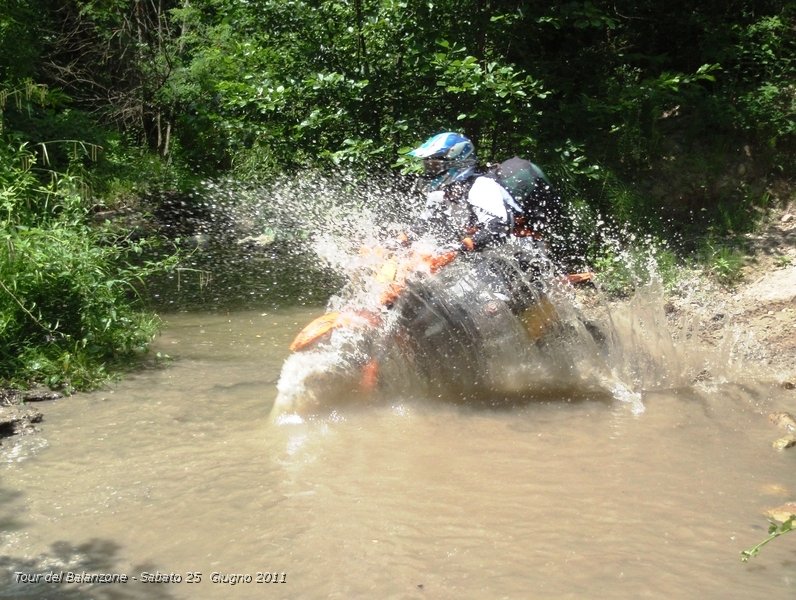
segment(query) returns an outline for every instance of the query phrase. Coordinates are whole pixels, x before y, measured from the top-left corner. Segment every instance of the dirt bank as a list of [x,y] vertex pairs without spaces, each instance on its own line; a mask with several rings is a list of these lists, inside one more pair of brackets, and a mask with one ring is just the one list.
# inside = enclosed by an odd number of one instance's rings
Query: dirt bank
[[38,432],[37,424],[43,420],[42,412],[32,405],[36,403],[53,400],[63,397],[60,393],[42,389],[37,389],[25,391],[21,391],[0,388],[0,448],[2,448],[4,438],[14,435],[23,435]]
[[732,349],[735,355],[761,367],[786,386],[793,386],[796,381],[796,203],[791,202],[786,208],[772,211],[758,231],[745,237],[749,252],[740,282],[732,286],[722,286],[700,273],[686,280],[670,299],[672,320],[682,323],[682,315],[698,312],[700,317],[695,328],[701,342],[714,346],[728,343],[727,336],[732,335],[738,338]]
[[737,304],[740,315],[749,328],[755,332],[765,349],[763,358],[770,364],[782,370],[792,384],[796,373],[796,205],[791,205],[788,209],[777,213],[770,220],[762,234],[753,237],[756,253],[746,268],[746,284],[741,287],[737,296]]

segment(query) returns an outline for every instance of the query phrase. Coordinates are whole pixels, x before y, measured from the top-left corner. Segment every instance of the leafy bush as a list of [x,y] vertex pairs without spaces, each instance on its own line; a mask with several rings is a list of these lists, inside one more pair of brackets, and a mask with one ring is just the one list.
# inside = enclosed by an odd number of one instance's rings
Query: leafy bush
[[796,87],[793,82],[793,71],[796,66],[794,55],[796,44],[792,20],[784,14],[764,16],[747,25],[738,24],[734,27],[738,40],[733,57],[733,71],[738,80],[743,82],[738,100],[741,125],[750,131],[756,132],[766,142],[774,146],[780,140],[793,140],[796,135]]
[[0,148],[0,311],[0,381],[20,385],[37,382],[68,390],[91,388],[102,382],[132,357],[144,351],[158,329],[158,318],[139,307],[138,290],[146,275],[171,267],[176,259],[154,262],[138,260],[148,243],[114,231],[110,227],[91,225],[88,202],[80,195],[81,179],[52,172],[52,182],[44,185],[32,172],[38,158],[24,146]]
[[742,279],[742,270],[746,263],[745,254],[737,247],[727,242],[721,242],[709,238],[703,241],[702,247],[697,254],[697,258],[708,272],[719,282],[730,287]]
[[599,287],[611,297],[626,297],[630,295],[639,287],[646,284],[655,279],[661,280],[665,285],[669,285],[676,275],[676,258],[669,252],[654,252],[645,246],[632,245],[620,251],[618,248],[606,244],[594,261],[594,267],[597,272]]

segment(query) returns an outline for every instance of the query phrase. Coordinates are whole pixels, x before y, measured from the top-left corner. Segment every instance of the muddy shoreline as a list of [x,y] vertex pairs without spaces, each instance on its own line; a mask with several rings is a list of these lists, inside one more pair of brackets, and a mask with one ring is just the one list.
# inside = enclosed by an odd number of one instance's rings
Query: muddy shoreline
[[787,389],[793,389],[796,384],[796,203],[790,203],[787,207],[770,213],[761,228],[745,237],[750,249],[743,271],[742,281],[731,288],[724,288],[703,277],[697,278],[704,290],[691,289],[689,294],[671,298],[675,313],[694,309],[693,303],[701,304],[705,317],[699,327],[701,341],[710,345],[719,345],[727,331],[725,323],[732,323],[736,331],[742,332],[751,342],[744,350],[743,359],[760,366]]
[[63,394],[51,390],[39,388],[23,391],[5,388],[0,390],[0,451],[2,453],[3,439],[13,436],[30,434],[39,432],[37,425],[43,421],[43,413],[33,405],[40,402],[48,402],[62,398]]

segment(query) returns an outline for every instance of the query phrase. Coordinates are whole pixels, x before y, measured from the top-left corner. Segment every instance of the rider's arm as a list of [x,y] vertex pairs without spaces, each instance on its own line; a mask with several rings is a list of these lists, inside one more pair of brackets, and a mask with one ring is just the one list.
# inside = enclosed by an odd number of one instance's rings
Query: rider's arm
[[447,207],[446,204],[443,191],[439,190],[426,193],[426,202],[423,210],[411,224],[406,232],[408,239],[415,239],[429,232],[437,224],[446,220],[447,216],[445,211]]
[[465,248],[478,250],[487,246],[503,243],[508,237],[512,224],[512,217],[507,208],[504,196],[508,192],[494,180],[488,177],[478,177],[474,182],[467,195],[467,201],[474,218],[475,232],[469,236],[472,244],[465,243]]
[[447,243],[458,238],[459,231],[462,223],[457,221],[453,214],[454,205],[447,195],[447,191],[437,190],[427,193],[424,209],[407,229],[406,236],[407,241],[413,241],[421,237],[430,236],[434,238],[440,243]]

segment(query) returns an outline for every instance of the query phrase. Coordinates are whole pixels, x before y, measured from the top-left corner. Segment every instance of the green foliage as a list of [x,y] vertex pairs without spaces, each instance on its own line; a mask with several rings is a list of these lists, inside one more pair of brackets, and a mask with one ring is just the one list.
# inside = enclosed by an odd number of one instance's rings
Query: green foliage
[[796,515],[791,515],[788,519],[781,523],[771,522],[768,531],[768,537],[761,542],[750,548],[741,551],[741,561],[746,562],[751,558],[756,557],[764,546],[780,536],[793,531],[796,525]]
[[[444,40],[457,38],[455,23],[456,7],[405,2],[305,3],[260,2],[255,6],[210,0],[178,14],[191,22],[185,45],[194,49],[188,62],[170,78],[177,101],[192,108],[182,118],[184,124],[200,125],[205,132],[214,131],[212,146],[228,158],[231,167],[253,175],[259,169],[268,172],[308,165],[370,164],[395,161],[397,147],[418,141],[429,129],[462,128],[491,141],[487,145],[506,144],[505,135],[519,141],[536,118],[534,104],[549,95],[541,82],[494,55],[488,43],[476,48]],[[452,35],[443,39],[434,25]],[[214,40],[210,45],[199,41],[201,36]]]
[[[593,190],[596,179],[617,190],[631,187],[643,172],[653,175],[675,139],[683,143],[683,163],[698,156],[703,148],[688,151],[691,139],[723,141],[753,132],[786,169],[788,145],[793,139],[793,11],[775,2],[737,2],[730,11],[720,2],[704,2],[689,11],[674,10],[651,0],[611,3],[588,0],[518,4],[411,0],[297,1],[165,0],[161,2],[74,0],[61,7],[55,1],[7,0],[10,8],[0,26],[9,54],[9,81],[31,76],[66,90],[68,110],[94,110],[136,142],[199,175],[214,176],[232,171],[248,178],[265,178],[289,169],[345,165],[366,170],[376,164],[393,164],[398,150],[443,129],[460,129],[476,141],[482,159],[496,161],[510,154],[530,155],[551,169],[568,145],[576,146],[585,165],[601,165],[603,171],[577,172],[568,184]],[[599,200],[600,208],[615,204],[625,213],[647,209],[621,192],[615,200]],[[104,141],[71,132],[58,139],[78,139],[104,146]],[[58,110],[67,123],[78,124],[78,116]],[[56,121],[50,117],[41,123],[43,129]],[[38,9],[44,16],[39,20],[30,18]],[[34,131],[25,139],[42,139]]]
[[744,252],[736,246],[727,242],[721,242],[711,238],[707,238],[703,242],[701,247],[697,254],[699,261],[716,280],[725,285],[732,286],[741,280],[746,261]]
[[626,257],[607,246],[594,261],[594,267],[598,274],[599,287],[611,297],[625,297],[631,294],[646,271],[640,267],[639,261],[628,261]]
[[211,175],[236,167],[255,174],[258,166],[271,172],[319,161],[329,164],[393,161],[396,149],[442,129],[461,128],[478,142],[486,159],[520,151],[546,154],[569,138],[586,149],[592,163],[609,161],[613,170],[652,167],[661,151],[661,141],[674,132],[708,133],[742,127],[775,144],[793,137],[793,11],[773,2],[739,2],[728,12],[722,3],[706,1],[692,11],[675,11],[650,0],[607,4],[592,0],[536,3],[531,11],[525,4],[407,0],[295,1],[166,0],[159,2],[75,0],[64,5],[46,0],[6,0],[7,9],[0,25],[0,47],[8,48],[5,81],[48,75],[79,104],[100,112],[150,147]]
[[793,262],[793,259],[790,255],[779,254],[774,257],[774,263],[777,267],[781,268],[790,266]]
[[577,143],[570,139],[566,139],[554,149],[556,159],[552,163],[552,169],[548,169],[551,173],[555,172],[558,180],[563,182],[579,180],[603,181],[605,178],[599,165],[589,160],[583,145]]
[[597,282],[601,289],[612,297],[628,297],[638,288],[658,279],[667,289],[675,283],[679,273],[678,266],[679,261],[674,253],[659,242],[649,237],[644,240],[631,239],[621,245],[616,242],[603,243],[596,251],[592,259],[593,267],[597,274]]
[[432,63],[435,70],[436,86],[448,93],[447,103],[458,112],[456,119],[460,129],[480,131],[482,139],[490,139],[495,143],[508,132],[520,127],[526,131],[531,130],[538,121],[534,109],[535,103],[548,97],[550,92],[545,89],[542,83],[512,66],[495,61],[486,62],[468,54],[464,46],[457,46],[443,40],[436,42],[440,49],[433,54]]
[[780,14],[762,16],[748,24],[738,24],[733,27],[737,40],[730,58],[734,75],[742,84],[738,99],[740,124],[748,130],[754,132],[769,144],[775,145],[781,141],[788,140],[792,142],[796,131],[796,86],[793,79],[793,73],[796,68],[796,36],[793,25],[794,15],[784,12]]
[[32,77],[37,66],[37,62],[42,51],[42,40],[38,34],[36,24],[41,22],[41,14],[40,7],[33,2],[17,0],[0,0],[0,82],[19,81]]
[[686,104],[693,106],[697,104],[699,97],[707,93],[702,83],[715,81],[714,73],[720,66],[716,64],[703,64],[692,73],[661,71],[650,74],[643,69],[623,63],[617,66],[611,77],[606,79],[604,92],[595,100],[583,98],[588,111],[601,122],[601,127],[607,131],[607,135],[614,138],[611,148],[618,154],[614,158],[633,168],[649,167],[660,151],[661,141],[665,134],[668,120],[679,115]]
[[[104,226],[92,225],[90,218],[91,205],[83,194],[86,189],[82,178],[44,167],[47,148],[58,144],[51,142],[37,144],[35,154],[27,143],[12,146],[7,137],[0,146],[0,381],[21,385],[36,381],[68,390],[90,388],[103,381],[132,357],[144,351],[157,330],[158,323],[155,316],[141,309],[137,298],[145,277],[173,266],[175,259],[149,262],[141,258],[150,243]],[[91,154],[94,149],[79,142],[72,142],[74,146]]]

